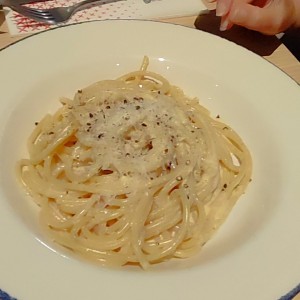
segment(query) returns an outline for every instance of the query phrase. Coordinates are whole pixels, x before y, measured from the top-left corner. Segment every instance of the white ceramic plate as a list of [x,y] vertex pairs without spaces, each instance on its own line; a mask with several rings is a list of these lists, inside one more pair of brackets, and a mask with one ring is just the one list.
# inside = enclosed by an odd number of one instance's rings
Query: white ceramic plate
[[[265,60],[230,42],[200,31],[179,26],[147,21],[104,21],[86,23],[64,27],[38,34],[3,50],[0,54],[1,83],[0,122],[0,152],[1,158],[0,181],[0,288],[20,300],[103,299],[163,299],[167,300],[182,299],[277,299],[299,283],[300,277],[300,188],[300,143],[299,139],[300,117],[300,88],[294,81]],[[80,261],[52,248],[40,231],[36,218],[36,207],[17,184],[14,172],[15,161],[26,155],[26,140],[34,125],[45,113],[54,111],[59,105],[58,100],[60,96],[72,96],[76,90],[101,79],[114,78],[126,72],[139,68],[143,55],[148,55],[151,61],[150,69],[162,74],[185,91],[189,96],[197,96],[203,104],[238,131],[251,150],[254,164],[253,180],[247,192],[237,204],[225,224],[197,257],[182,261],[173,261],[148,272],[135,269],[110,270]]]

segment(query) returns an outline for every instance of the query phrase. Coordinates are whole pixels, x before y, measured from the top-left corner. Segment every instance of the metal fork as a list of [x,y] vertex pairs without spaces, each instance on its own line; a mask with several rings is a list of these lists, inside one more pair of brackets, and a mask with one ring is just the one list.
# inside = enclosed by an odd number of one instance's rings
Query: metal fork
[[67,21],[75,12],[82,9],[87,6],[89,6],[93,3],[99,2],[100,4],[104,4],[121,1],[126,1],[124,0],[86,0],[69,7],[59,7],[48,9],[35,9],[24,6],[18,5],[13,5],[13,1],[5,0],[3,4],[4,5],[9,7],[13,10],[27,17],[39,22],[49,24],[56,24]]

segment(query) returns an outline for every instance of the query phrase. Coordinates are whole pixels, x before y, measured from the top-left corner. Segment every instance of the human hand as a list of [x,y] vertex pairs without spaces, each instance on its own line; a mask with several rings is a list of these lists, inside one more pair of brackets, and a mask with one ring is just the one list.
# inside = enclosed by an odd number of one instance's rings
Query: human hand
[[216,13],[217,16],[221,16],[221,21],[220,30],[226,30],[232,27],[233,23],[252,30],[258,31],[265,34],[270,35],[276,34],[282,32],[291,27],[300,27],[300,0],[217,0]]

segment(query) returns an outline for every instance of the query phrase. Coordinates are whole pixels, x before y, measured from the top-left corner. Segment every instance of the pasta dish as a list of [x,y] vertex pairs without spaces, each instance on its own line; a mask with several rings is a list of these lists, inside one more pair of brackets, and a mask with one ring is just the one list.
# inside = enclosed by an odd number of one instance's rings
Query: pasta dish
[[187,97],[180,88],[171,85],[162,75],[148,71],[148,59],[146,56],[140,69],[113,80],[104,80],[77,91],[73,99],[62,98],[60,108],[52,115],[48,114],[37,124],[28,140],[29,158],[20,160],[18,167],[18,174],[22,183],[40,207],[40,219],[43,227],[54,241],[79,255],[108,266],[138,265],[145,269],[154,264],[174,258],[187,258],[197,253],[223,223],[239,197],[244,193],[251,176],[251,157],[247,148],[236,132],[217,118],[211,117],[209,111],[200,105],[198,100]]

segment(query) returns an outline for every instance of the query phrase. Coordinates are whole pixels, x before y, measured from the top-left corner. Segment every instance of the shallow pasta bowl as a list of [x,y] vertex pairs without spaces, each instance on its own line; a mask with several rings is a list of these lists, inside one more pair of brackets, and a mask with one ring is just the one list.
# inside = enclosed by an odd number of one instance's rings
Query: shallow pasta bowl
[[[230,42],[200,31],[180,26],[147,21],[123,21],[119,20],[83,23],[59,28],[35,35],[2,50],[0,55],[2,91],[2,101],[0,107],[0,152],[2,159],[0,173],[0,234],[1,238],[0,273],[0,287],[18,299],[30,300],[43,299],[52,299],[55,290],[55,299],[77,299],[97,297],[143,299],[163,298],[168,299],[198,298],[213,299],[276,299],[298,284],[300,269],[297,258],[300,252],[298,211],[300,207],[298,184],[300,173],[300,144],[297,139],[299,126],[300,96],[299,86],[281,71],[260,57]],[[32,130],[35,122],[48,112],[54,112],[59,105],[58,98],[62,96],[72,97],[75,91],[101,79],[114,78],[138,68],[144,55],[150,58],[150,70],[160,73],[172,83],[179,86],[191,97],[195,96],[215,115],[219,115],[241,135],[251,151],[254,167],[253,180],[246,194],[240,199],[227,220],[219,231],[197,256],[186,260],[174,260],[146,272],[133,268],[123,268],[119,270],[105,269],[78,259],[54,245],[46,238],[40,228],[37,216],[38,209],[17,183],[14,170],[16,161],[26,154],[26,139]]]

